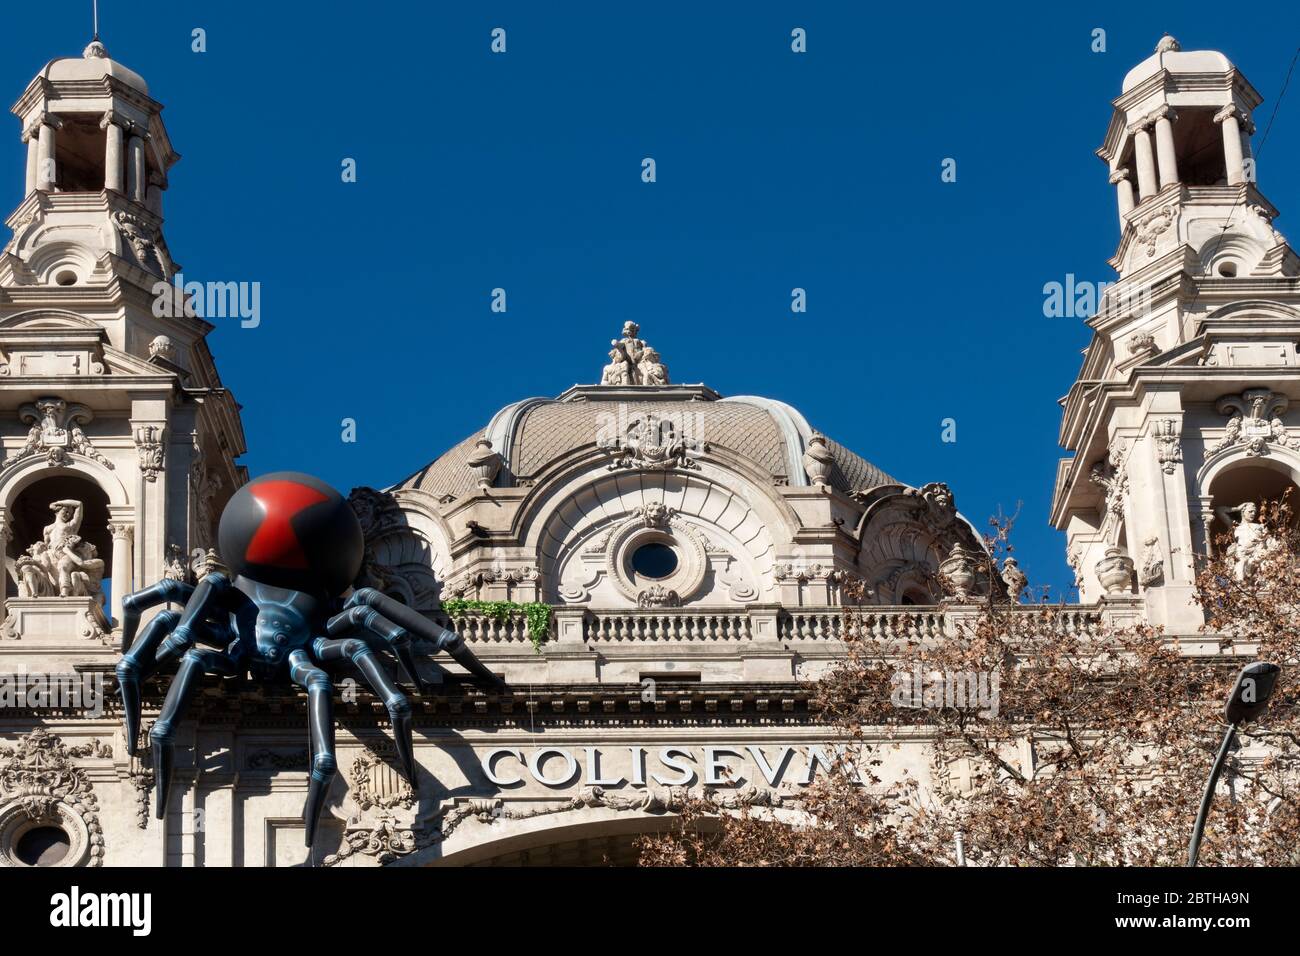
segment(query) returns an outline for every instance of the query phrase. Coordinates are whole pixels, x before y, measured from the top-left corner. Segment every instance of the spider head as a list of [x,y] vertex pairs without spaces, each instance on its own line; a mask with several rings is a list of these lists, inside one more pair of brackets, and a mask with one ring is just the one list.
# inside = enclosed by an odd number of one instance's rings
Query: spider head
[[281,604],[264,604],[259,607],[255,628],[256,641],[259,647],[287,649],[294,644],[296,638],[308,633],[306,620],[293,606]]

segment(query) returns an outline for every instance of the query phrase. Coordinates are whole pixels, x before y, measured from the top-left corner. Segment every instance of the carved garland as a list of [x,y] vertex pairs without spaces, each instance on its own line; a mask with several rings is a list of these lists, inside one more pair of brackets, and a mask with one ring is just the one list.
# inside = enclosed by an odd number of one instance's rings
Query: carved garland
[[111,756],[111,750],[97,740],[69,748],[59,737],[39,726],[20,739],[14,747],[0,747],[0,866],[25,866],[15,855],[15,848],[24,833],[33,828],[46,826],[58,828],[66,834],[70,843],[67,853],[56,865],[64,867],[102,865],[104,846],[97,801],[87,774],[73,763],[75,758]]

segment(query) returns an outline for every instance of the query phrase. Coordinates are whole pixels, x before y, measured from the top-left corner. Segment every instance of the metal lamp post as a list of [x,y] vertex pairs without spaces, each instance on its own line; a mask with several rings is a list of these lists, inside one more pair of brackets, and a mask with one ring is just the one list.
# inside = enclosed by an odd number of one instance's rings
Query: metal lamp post
[[1205,788],[1188,849],[1188,867],[1195,867],[1204,830],[1216,786],[1228,754],[1235,740],[1239,724],[1256,719],[1264,713],[1280,672],[1280,666],[1265,662],[1254,662],[1244,667],[1238,677],[1225,707],[1225,716],[1228,726]]

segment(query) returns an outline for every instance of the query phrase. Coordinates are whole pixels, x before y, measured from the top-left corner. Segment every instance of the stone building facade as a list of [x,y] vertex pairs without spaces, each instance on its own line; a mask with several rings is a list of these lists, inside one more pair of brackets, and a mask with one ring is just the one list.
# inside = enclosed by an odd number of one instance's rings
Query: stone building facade
[[[978,581],[971,558],[983,546],[944,482],[908,487],[814,428],[795,407],[759,396],[722,396],[704,384],[673,384],[664,358],[630,322],[610,344],[598,383],[505,405],[472,435],[392,487],[353,489],[350,498],[367,538],[360,585],[377,588],[460,632],[508,689],[483,694],[444,659],[427,666],[435,692],[416,698],[417,780],[396,770],[381,703],[360,690],[338,704],[340,773],[313,852],[302,845],[308,754],[305,699],[289,688],[210,678],[181,735],[176,786],[165,819],[152,819],[150,755],[128,758],[113,688],[123,595],[166,576],[193,579],[215,562],[213,526],[225,501],[246,479],[239,411],[204,342],[210,327],[170,282],[179,270],[163,238],[162,200],[176,156],[146,83],[93,42],[81,56],[52,60],[14,106],[28,155],[25,199],[6,221],[14,235],[0,255],[0,526],[7,566],[0,657],[0,863],[14,865],[427,865],[628,861],[635,836],[663,827],[689,792],[726,807],[780,806],[826,767],[835,742],[809,712],[807,683],[838,659],[845,582],[861,581],[881,634],[943,639],[989,586],[1019,595],[1024,577]],[[1287,432],[1288,395],[1297,395],[1298,263],[1254,181],[1248,134],[1260,96],[1220,53],[1184,53],[1167,37],[1155,55],[1128,74],[1101,151],[1119,195],[1121,244],[1112,263],[1120,275],[1091,322],[1096,333],[1065,409],[1053,522],[1065,531],[1082,598],[1060,621],[1078,630],[1145,617],[1165,625],[1192,650],[1212,647],[1189,600],[1193,557],[1216,531],[1236,528],[1240,562],[1249,564],[1252,502],[1299,480],[1300,438]],[[961,787],[961,767],[935,767],[920,741],[899,748],[881,775]],[[161,685],[146,700],[146,722],[160,704]]]

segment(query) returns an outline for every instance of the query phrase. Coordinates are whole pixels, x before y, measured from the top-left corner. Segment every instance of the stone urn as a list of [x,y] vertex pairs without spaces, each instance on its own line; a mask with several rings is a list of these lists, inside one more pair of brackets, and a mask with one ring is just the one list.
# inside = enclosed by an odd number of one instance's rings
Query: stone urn
[[1105,556],[1096,564],[1095,569],[1097,577],[1107,595],[1131,592],[1134,561],[1117,546],[1111,546],[1106,549]]
[[503,463],[503,458],[499,453],[493,450],[492,442],[484,436],[478,439],[474,449],[466,460],[466,464],[475,475],[478,487],[486,489],[491,487]]
[[974,585],[975,581],[974,565],[966,551],[960,544],[955,544],[949,556],[939,566],[940,576],[946,587],[959,601],[965,601]]
[[834,459],[825,437],[818,433],[814,433],[809,440],[807,449],[802,459],[805,470],[812,483],[817,486],[827,485],[834,465]]

